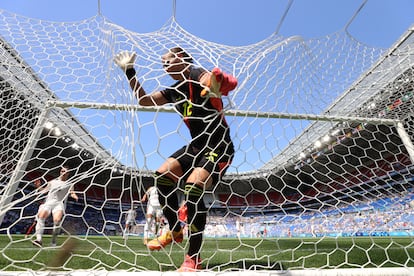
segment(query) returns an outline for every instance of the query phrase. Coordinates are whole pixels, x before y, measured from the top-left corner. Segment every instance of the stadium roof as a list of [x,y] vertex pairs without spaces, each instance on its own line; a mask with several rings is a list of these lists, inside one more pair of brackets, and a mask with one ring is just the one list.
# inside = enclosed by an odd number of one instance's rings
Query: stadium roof
[[[391,96],[401,94],[401,79],[407,79],[411,80],[409,84],[412,88],[413,61],[406,55],[413,52],[414,38],[414,25],[402,35],[402,36],[382,57],[378,62],[363,75],[330,106],[324,113],[324,115],[343,117],[356,117],[373,118],[386,119],[401,118],[409,115],[407,114],[398,114],[394,111],[384,115],[380,114],[390,103]],[[336,130],[332,128],[332,122],[328,122],[320,120],[313,123],[300,135],[293,141],[275,158],[269,162],[262,168],[264,171],[282,167],[285,167],[287,162],[297,162],[299,154],[309,149],[309,144],[322,138],[320,133],[330,134]],[[375,110],[371,108],[374,101],[376,105]],[[389,95],[383,95],[384,90]]]
[[[31,158],[27,165],[26,171],[40,167],[39,163],[44,163],[41,168],[57,168],[62,165],[62,159],[70,158],[74,156],[78,159],[87,159],[93,156],[97,160],[105,160],[116,167],[122,165],[114,158],[100,144],[81,124],[68,109],[47,108],[49,100],[56,100],[56,96],[19,55],[4,39],[0,39],[0,56],[1,60],[0,75],[2,102],[1,112],[4,124],[0,131],[1,142],[5,144],[4,139],[12,139],[8,142],[16,144],[7,147],[18,149],[13,154],[0,152],[3,159],[12,158],[15,162],[21,157],[17,156],[23,151],[36,124],[41,123],[42,125],[36,148],[40,153],[34,152],[32,157],[36,154],[37,158]],[[13,123],[12,129],[16,132],[21,132],[17,136],[22,139],[13,139],[13,137],[7,137],[6,120]],[[47,112],[45,119],[40,123],[41,112]],[[25,114],[24,120],[18,118]],[[2,168],[2,175],[6,172]]]

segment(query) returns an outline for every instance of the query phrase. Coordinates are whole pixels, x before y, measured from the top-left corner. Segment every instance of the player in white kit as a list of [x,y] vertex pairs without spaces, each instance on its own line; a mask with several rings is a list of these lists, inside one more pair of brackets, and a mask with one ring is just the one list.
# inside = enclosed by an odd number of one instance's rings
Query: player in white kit
[[56,239],[58,234],[59,234],[61,223],[64,213],[67,198],[69,194],[74,200],[78,201],[78,197],[73,189],[73,184],[67,181],[69,177],[69,167],[63,166],[60,171],[60,175],[59,177],[48,182],[47,186],[40,192],[47,192],[47,196],[44,204],[40,205],[37,215],[36,236],[36,240],[32,241],[33,244],[39,247],[42,247],[42,238],[44,231],[46,218],[47,219],[51,213],[53,218],[52,246],[56,246]]
[[133,204],[130,209],[126,212],[125,217],[125,223],[124,238],[125,240],[128,239],[128,236],[131,231],[132,227],[136,225],[136,212],[134,209]]
[[147,244],[150,232],[153,227],[154,221],[155,223],[154,236],[157,236],[160,225],[160,223],[163,213],[160,205],[158,196],[158,192],[155,186],[150,186],[145,193],[141,201],[142,202],[148,201],[147,203],[146,218],[146,222],[144,228],[144,244]]

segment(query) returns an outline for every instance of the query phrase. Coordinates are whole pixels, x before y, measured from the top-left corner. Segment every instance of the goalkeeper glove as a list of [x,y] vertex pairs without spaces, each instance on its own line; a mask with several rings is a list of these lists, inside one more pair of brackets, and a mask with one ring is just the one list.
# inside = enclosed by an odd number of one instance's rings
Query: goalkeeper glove
[[202,90],[201,92],[201,96],[204,97],[208,95],[210,95],[210,97],[221,97],[222,95],[227,96],[229,92],[235,89],[238,83],[236,78],[234,76],[227,74],[223,72],[218,68],[216,66],[211,72],[211,77],[208,84],[208,88]]
[[115,56],[114,61],[125,73],[128,69],[133,69],[136,58],[136,56],[137,56],[135,52],[122,51]]
[[227,74],[223,72],[218,68],[214,68],[212,71],[213,75],[215,76],[217,81],[221,83],[220,88],[219,90],[222,95],[227,96],[229,92],[235,89],[238,83],[237,79],[233,76],[229,74]]

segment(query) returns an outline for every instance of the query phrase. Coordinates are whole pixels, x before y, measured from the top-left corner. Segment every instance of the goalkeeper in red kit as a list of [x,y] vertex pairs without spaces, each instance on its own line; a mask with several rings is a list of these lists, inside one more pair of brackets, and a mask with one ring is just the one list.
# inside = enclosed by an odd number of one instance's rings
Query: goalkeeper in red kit
[[179,149],[168,158],[155,172],[155,184],[158,190],[160,203],[170,228],[165,234],[148,242],[147,247],[151,250],[159,250],[173,242],[183,242],[183,229],[178,217],[179,202],[176,192],[178,181],[184,178],[186,186],[184,190],[188,212],[188,228],[189,246],[187,254],[179,271],[194,271],[202,268],[200,254],[207,217],[207,209],[203,200],[204,191],[217,183],[230,165],[234,155],[234,147],[231,139],[229,126],[225,120],[221,95],[226,95],[237,86],[237,81],[234,77],[223,72],[217,68],[210,71],[195,66],[191,56],[178,46],[167,51],[161,58],[165,72],[176,82],[166,89],[148,94],[144,89],[139,81],[134,68],[136,54],[132,52],[121,52],[114,59],[115,63],[124,71],[140,105],[145,106],[159,106],[172,103],[189,129],[192,138],[190,142]]

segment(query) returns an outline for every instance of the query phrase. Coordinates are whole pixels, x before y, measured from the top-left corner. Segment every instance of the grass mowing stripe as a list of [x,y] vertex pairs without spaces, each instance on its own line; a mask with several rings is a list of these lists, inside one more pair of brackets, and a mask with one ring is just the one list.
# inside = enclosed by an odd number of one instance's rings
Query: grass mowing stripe
[[[251,239],[206,239],[203,246],[202,257],[205,261],[203,266],[213,270],[236,269],[248,269],[254,267],[260,267],[264,269],[282,269],[319,268],[353,267],[400,266],[414,266],[412,259],[414,255],[413,242],[411,238],[381,237],[326,238],[319,238]],[[119,237],[92,236],[79,236],[74,254],[64,266],[69,269],[100,269],[115,270],[119,269],[146,270],[174,270],[181,264],[185,251],[185,243],[168,247],[158,252],[151,252],[145,248],[140,237],[130,237],[126,243]],[[56,255],[59,249],[45,248],[40,250],[32,245],[29,240],[17,235],[0,235],[0,269],[8,270],[31,269],[35,270],[40,269]],[[44,244],[50,243],[50,236],[45,236]],[[62,244],[67,237],[61,236],[58,242]],[[15,267],[9,259],[15,260]]]

